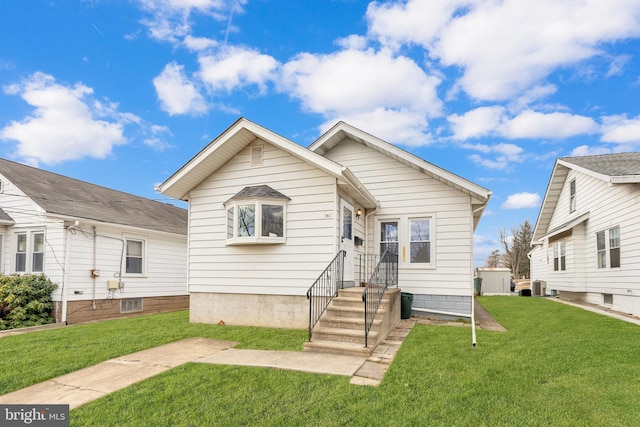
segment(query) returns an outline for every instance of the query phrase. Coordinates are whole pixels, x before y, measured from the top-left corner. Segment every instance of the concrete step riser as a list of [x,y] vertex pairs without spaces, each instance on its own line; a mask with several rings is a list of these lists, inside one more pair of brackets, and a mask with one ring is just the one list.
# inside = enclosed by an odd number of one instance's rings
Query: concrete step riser
[[[364,330],[364,319],[358,319],[356,320],[348,318],[339,318],[327,317],[322,319],[318,322],[318,326],[322,328],[336,328],[341,329],[360,330],[358,331]],[[382,324],[381,320],[378,319],[373,321],[372,330],[378,327]]]
[[[324,332],[322,330],[318,331],[314,331],[313,335],[313,339],[324,341],[333,341],[345,343],[349,343],[360,344],[364,346],[364,331],[356,331],[360,334],[356,335],[352,334],[347,334],[328,332]],[[378,336],[377,332],[369,332],[369,340],[372,342],[376,342]]]

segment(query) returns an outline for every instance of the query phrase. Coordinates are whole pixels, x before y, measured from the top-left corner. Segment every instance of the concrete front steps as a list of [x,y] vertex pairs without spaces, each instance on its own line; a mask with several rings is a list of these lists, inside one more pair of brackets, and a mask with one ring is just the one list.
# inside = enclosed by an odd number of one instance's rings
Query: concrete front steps
[[[365,326],[364,313],[364,305],[362,301],[362,293],[365,288],[359,287],[339,290],[338,296],[333,299],[312,331],[311,341],[304,343],[304,351],[346,355],[363,356],[367,357],[371,355],[377,343],[383,340],[387,335],[400,321],[399,310],[400,294],[398,289],[387,290],[382,300],[368,337],[368,347],[365,347],[364,330]],[[393,318],[397,313],[397,321]]]

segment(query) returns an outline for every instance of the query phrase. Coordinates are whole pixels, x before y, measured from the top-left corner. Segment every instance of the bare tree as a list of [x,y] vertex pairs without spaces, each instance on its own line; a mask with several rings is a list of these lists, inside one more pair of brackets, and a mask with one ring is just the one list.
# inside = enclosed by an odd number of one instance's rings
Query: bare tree
[[491,268],[495,268],[499,267],[502,262],[502,255],[501,255],[499,250],[495,248],[488,257],[485,263],[485,267]]
[[521,225],[511,227],[511,233],[509,236],[504,228],[500,232],[500,239],[503,245],[505,252],[505,259],[508,269],[509,267],[515,277],[519,277],[523,276],[528,278],[530,274],[530,263],[527,254],[533,235],[533,227],[529,221],[525,220]]

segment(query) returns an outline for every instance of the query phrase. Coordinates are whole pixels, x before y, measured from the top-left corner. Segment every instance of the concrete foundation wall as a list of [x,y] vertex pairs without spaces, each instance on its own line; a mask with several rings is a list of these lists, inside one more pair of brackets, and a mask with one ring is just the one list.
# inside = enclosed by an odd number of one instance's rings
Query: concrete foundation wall
[[[121,313],[121,300],[127,298],[107,299],[96,300],[95,308],[91,300],[75,301],[69,301],[67,307],[67,324],[72,324],[116,318],[130,317],[138,315],[189,309],[189,295],[182,295],[182,296],[142,297],[142,311],[138,311],[129,313]],[[62,322],[61,308],[62,302],[55,302],[54,310],[56,322]]]
[[457,313],[468,315],[471,313],[471,296],[435,295],[426,295],[414,294],[412,306],[412,315],[436,317],[437,316],[425,312],[413,311],[414,308],[418,308]]
[[226,324],[233,325],[303,329],[308,327],[309,309],[309,303],[305,296],[262,295],[248,294],[237,294],[203,293],[193,292],[191,296],[190,309],[190,321],[196,323],[217,323],[222,321]]

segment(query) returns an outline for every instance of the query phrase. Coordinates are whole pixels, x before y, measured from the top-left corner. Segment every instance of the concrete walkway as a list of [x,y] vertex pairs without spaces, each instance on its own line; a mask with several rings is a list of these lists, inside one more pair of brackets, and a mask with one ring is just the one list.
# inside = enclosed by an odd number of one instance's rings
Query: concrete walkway
[[411,320],[402,320],[400,325],[382,342],[378,345],[370,357],[336,355],[317,353],[235,349],[236,342],[201,338],[191,338],[160,346],[113,359],[13,392],[0,396],[0,404],[69,404],[72,409],[188,362],[264,367],[315,373],[349,376],[351,384],[371,386],[379,385],[402,343],[409,333],[415,322]]

